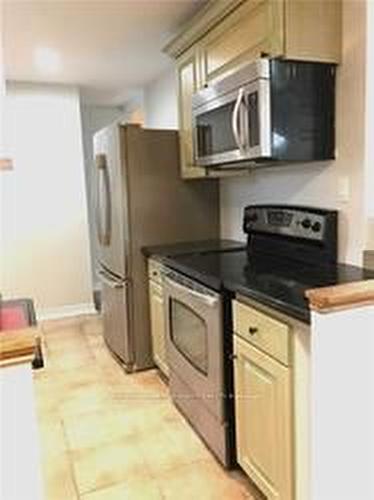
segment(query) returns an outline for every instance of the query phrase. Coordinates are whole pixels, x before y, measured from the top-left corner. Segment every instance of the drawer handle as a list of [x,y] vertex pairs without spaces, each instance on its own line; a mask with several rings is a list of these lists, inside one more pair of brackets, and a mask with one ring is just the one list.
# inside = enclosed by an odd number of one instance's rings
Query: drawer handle
[[248,329],[250,335],[254,335],[258,332],[258,328],[256,327],[249,327],[249,331]]

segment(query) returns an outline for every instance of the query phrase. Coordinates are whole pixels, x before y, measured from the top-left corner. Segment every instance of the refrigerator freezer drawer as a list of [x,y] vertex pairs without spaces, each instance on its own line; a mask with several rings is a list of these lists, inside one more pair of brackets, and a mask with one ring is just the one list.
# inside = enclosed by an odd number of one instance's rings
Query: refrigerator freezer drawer
[[130,370],[134,361],[130,339],[129,328],[129,281],[122,281],[112,280],[106,275],[99,274],[102,284],[102,310],[104,330],[104,338],[109,348],[126,366]]

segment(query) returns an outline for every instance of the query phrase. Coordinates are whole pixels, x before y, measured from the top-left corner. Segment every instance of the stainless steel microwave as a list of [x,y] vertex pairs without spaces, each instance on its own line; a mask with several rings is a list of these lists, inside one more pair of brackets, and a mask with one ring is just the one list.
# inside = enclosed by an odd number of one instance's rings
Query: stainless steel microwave
[[227,77],[212,84],[194,94],[192,100],[192,116],[194,159],[197,165],[208,167],[237,167],[239,163],[254,165],[279,162],[293,162],[320,161],[334,158],[335,148],[335,80],[336,66],[332,64],[288,61],[277,59],[261,58],[242,68]]

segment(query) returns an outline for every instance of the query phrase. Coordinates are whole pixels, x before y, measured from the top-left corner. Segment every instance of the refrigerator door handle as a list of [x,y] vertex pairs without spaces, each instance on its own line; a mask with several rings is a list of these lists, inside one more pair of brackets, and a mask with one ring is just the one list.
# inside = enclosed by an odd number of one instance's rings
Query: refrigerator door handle
[[116,289],[123,288],[124,286],[124,281],[114,279],[102,270],[98,270],[98,275],[102,283],[110,287],[111,288]]
[[[109,178],[106,155],[104,154],[96,154],[95,161],[99,176],[102,176],[102,181],[98,178],[98,184],[100,193],[98,195],[96,217],[96,221],[99,241],[103,246],[107,246],[110,244],[111,236],[111,198]],[[104,232],[102,226],[101,219],[102,215],[101,212],[103,209],[101,202],[101,197],[104,190],[105,198],[104,204],[105,208],[104,219],[105,219],[104,226]]]

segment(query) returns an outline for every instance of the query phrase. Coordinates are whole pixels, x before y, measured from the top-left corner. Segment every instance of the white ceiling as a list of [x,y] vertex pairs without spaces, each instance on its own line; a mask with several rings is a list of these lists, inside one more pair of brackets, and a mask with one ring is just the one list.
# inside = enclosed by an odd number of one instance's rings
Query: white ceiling
[[[171,64],[167,56],[161,53],[161,49],[178,28],[203,5],[204,0],[119,0],[115,1],[95,0],[80,1],[72,0],[59,1],[55,0],[36,1],[32,0],[6,0],[3,4],[4,54],[6,78],[10,80],[75,84],[81,86],[83,99],[87,102],[112,105],[122,104],[135,92],[155,78]],[[41,53],[42,63],[38,65],[35,54]]]

